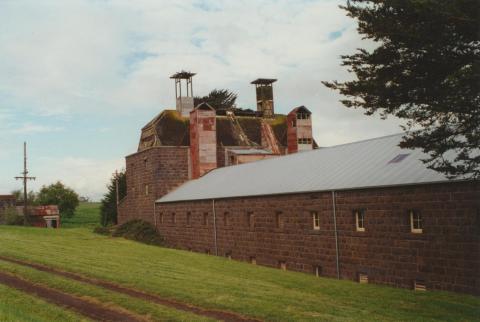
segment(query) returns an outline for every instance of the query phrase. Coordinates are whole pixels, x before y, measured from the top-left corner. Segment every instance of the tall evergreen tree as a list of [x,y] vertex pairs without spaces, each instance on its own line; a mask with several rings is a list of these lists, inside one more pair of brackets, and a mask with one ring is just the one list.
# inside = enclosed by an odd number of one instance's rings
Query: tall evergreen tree
[[237,98],[237,94],[234,93],[226,89],[213,89],[207,96],[199,97],[194,97],[194,105],[196,106],[201,103],[205,102],[212,106],[216,110],[225,110],[234,107]]
[[343,65],[356,75],[356,79],[344,82],[323,82],[327,87],[337,90],[347,97],[341,101],[348,108],[364,108],[367,115],[378,114],[383,118],[393,115],[405,121],[405,134],[401,143],[403,148],[421,148],[428,156],[423,160],[429,168],[444,173],[450,177],[463,176],[480,177],[480,6],[479,0],[385,0],[381,1],[361,0],[352,0],[342,7],[349,16],[358,20],[358,32],[378,45],[374,50],[358,49],[356,53],[342,56]]
[[124,171],[116,174],[113,174],[107,187],[107,192],[101,201],[101,207],[100,209],[101,213],[100,224],[103,226],[113,225],[117,224],[117,193],[116,189],[117,185],[116,182],[118,179],[118,196],[119,201],[123,199],[126,195],[126,175]]

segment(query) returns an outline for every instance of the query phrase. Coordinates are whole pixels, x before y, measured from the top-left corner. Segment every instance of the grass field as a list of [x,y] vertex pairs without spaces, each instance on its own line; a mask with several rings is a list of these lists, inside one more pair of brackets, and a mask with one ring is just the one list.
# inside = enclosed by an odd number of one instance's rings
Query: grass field
[[62,219],[61,228],[76,228],[80,227],[87,228],[92,228],[99,225],[100,221],[100,215],[99,211],[100,203],[86,203],[84,202],[79,204],[77,208],[73,217],[69,218]]
[[[131,287],[172,299],[207,308],[226,310],[261,319],[279,321],[307,320],[324,321],[426,321],[433,320],[456,321],[474,321],[480,318],[480,298],[459,294],[443,292],[415,292],[408,290],[315,277],[311,275],[256,266],[219,257],[140,244],[135,242],[93,234],[89,229],[79,228],[52,230],[21,227],[0,226],[0,255],[12,257],[38,263]],[[200,320],[198,316],[110,292],[100,288],[9,263],[0,260],[0,271],[12,273],[25,279],[80,296],[85,296],[110,305],[122,307],[152,320]],[[56,320],[75,320],[75,316],[58,309]],[[22,305],[33,298],[25,296],[25,302],[10,305],[8,310],[22,312]],[[84,205],[85,217],[92,218],[94,206]],[[5,309],[0,304],[0,321]],[[77,224],[84,219],[78,218]],[[85,220],[88,225],[93,221]]]

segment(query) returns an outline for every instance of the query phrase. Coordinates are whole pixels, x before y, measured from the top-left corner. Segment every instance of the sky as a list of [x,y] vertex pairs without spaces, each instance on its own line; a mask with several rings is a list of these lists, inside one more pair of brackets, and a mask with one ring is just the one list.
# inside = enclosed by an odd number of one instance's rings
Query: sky
[[178,71],[185,70],[198,73],[193,79],[194,95],[205,95],[214,88],[225,88],[238,93],[237,104],[242,107],[255,109],[255,91],[250,82],[258,77],[279,79],[274,85],[275,112],[287,113],[296,106],[305,105],[313,112],[314,137],[320,146],[331,146],[400,132],[399,120],[367,116],[360,110],[348,109],[338,101],[343,97],[321,84],[325,80],[348,80],[354,77],[341,64],[340,55],[351,54],[358,48],[373,48],[374,44],[361,39],[356,30],[356,22],[337,6],[345,1],[313,0],[212,1],[204,0],[161,1],[55,0],[34,1],[0,0],[0,143],[0,195],[21,188],[21,182],[14,179],[23,169],[23,141],[28,144],[30,174],[38,179],[29,183],[32,191],[59,180],[82,195],[98,201],[105,192],[111,173],[125,167],[124,157],[136,151],[141,127],[162,110],[175,107],[174,82],[168,77]]

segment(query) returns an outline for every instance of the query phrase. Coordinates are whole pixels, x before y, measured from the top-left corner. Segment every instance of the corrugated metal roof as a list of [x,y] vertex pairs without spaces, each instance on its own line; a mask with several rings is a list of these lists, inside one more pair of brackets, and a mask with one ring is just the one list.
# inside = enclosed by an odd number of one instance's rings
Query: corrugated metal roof
[[239,155],[264,154],[272,154],[274,153],[270,150],[266,149],[228,149],[228,151],[230,151],[234,153]]
[[[397,134],[389,136],[314,150],[255,162],[215,169],[203,177],[188,182],[156,201],[169,202],[189,200],[216,199],[246,196],[252,196],[319,191],[343,190],[348,189],[439,182],[448,180],[444,175],[426,168],[420,159],[425,158],[425,154],[419,150],[409,150],[401,149],[398,145],[401,140],[402,134]],[[407,156],[397,157],[401,154],[408,154]]]

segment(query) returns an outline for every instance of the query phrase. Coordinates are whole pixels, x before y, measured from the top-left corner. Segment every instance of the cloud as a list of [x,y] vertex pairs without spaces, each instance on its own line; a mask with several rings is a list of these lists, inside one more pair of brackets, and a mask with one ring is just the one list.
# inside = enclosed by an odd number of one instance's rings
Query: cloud
[[54,127],[36,124],[30,123],[26,123],[24,124],[18,128],[11,130],[12,133],[17,134],[27,134],[42,133],[55,132],[59,132],[64,131],[64,127]]
[[[112,155],[122,149],[103,149],[94,157],[84,150],[66,151],[66,147],[84,146],[79,140],[84,140],[85,129],[94,124],[102,135],[111,138],[111,146],[134,147],[140,127],[163,109],[174,107],[174,86],[169,76],[183,68],[197,73],[193,80],[195,95],[204,95],[214,88],[227,88],[238,93],[238,104],[243,107],[255,108],[255,93],[250,81],[259,77],[277,78],[274,88],[276,112],[286,113],[296,106],[305,105],[313,112],[315,137],[321,147],[399,132],[397,119],[385,121],[363,115],[362,111],[347,109],[339,103],[341,97],[321,84],[322,80],[346,80],[352,77],[340,64],[340,55],[354,52],[357,47],[373,47],[356,33],[356,23],[337,6],[344,1],[241,0],[224,2],[203,0],[167,1],[138,0],[134,2],[122,1],[26,1],[0,1],[0,43],[0,135],[15,140],[23,134],[33,133],[41,152],[47,139],[49,148],[63,147],[58,158],[44,160],[45,166],[38,168],[36,174],[45,184],[57,178],[77,188],[83,195],[100,196],[112,171],[122,166],[123,155]],[[0,159],[8,159],[8,153],[1,151],[6,144],[0,141]],[[138,129],[125,134],[131,123],[139,123]],[[128,134],[132,140],[117,139]],[[62,136],[48,135],[61,130]],[[11,175],[0,168],[0,174]]]
[[107,191],[106,186],[115,170],[120,170],[124,167],[123,158],[104,160],[98,160],[96,159],[67,156],[62,158],[56,158],[44,157],[39,160],[36,165],[32,165],[31,172],[38,174],[37,180],[30,184],[33,190],[38,190],[43,185],[47,185],[57,181],[60,181],[73,189],[82,196],[86,196],[94,200],[100,200],[105,192]]

